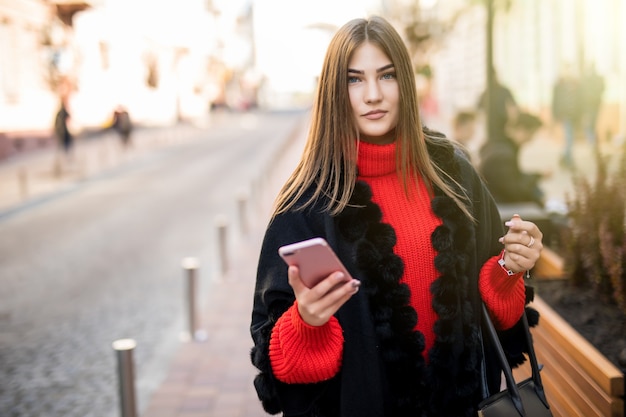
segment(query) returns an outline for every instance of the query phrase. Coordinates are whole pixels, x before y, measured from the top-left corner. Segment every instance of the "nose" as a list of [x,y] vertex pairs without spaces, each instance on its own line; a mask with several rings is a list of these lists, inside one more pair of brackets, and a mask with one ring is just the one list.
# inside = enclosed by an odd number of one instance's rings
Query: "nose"
[[382,91],[377,81],[378,80],[368,82],[366,92],[365,98],[365,102],[369,104],[374,103],[380,102],[382,99]]

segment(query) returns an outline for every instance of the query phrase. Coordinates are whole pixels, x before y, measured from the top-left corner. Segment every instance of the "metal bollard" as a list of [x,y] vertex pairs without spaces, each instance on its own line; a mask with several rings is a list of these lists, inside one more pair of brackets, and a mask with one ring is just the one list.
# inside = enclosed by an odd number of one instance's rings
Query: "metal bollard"
[[206,333],[198,328],[196,298],[197,288],[197,272],[199,264],[198,260],[193,257],[188,257],[183,259],[182,266],[186,273],[187,281],[187,290],[188,322],[188,334],[189,340],[198,341],[206,340]]
[[242,191],[238,194],[237,199],[238,212],[240,231],[243,236],[247,236],[249,232],[249,226],[247,217],[246,213],[247,201],[247,197],[246,193]]
[[216,221],[218,234],[218,250],[220,262],[220,268],[221,276],[224,277],[229,269],[229,265],[227,251],[227,221],[225,217],[219,216]]
[[113,342],[113,348],[116,352],[117,356],[120,403],[121,417],[137,417],[137,412],[135,392],[133,352],[136,346],[136,342],[132,339],[119,339]]
[[61,178],[63,174],[63,169],[61,160],[62,156],[58,155],[56,155],[54,160],[53,163],[53,174],[55,178]]
[[28,197],[29,193],[28,184],[28,177],[26,169],[27,168],[21,167],[18,172],[18,180],[20,193],[20,197],[23,201],[24,200]]

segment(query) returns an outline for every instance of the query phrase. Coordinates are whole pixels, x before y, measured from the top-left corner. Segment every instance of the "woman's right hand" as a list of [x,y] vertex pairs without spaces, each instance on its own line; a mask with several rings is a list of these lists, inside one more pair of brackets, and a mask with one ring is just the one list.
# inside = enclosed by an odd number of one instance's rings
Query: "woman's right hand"
[[334,272],[320,282],[312,288],[307,288],[301,280],[298,267],[294,266],[290,266],[288,270],[288,277],[290,285],[294,291],[298,305],[298,311],[302,319],[308,324],[312,326],[321,326],[327,323],[343,304],[349,300],[351,296],[357,293],[361,283],[356,279],[352,279],[341,272]]

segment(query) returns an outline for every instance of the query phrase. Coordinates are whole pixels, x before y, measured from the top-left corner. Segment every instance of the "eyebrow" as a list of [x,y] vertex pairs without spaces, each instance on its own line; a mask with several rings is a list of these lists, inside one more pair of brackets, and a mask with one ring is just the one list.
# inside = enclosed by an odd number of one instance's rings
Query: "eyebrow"
[[[386,70],[394,67],[394,64],[389,64],[377,69],[376,72],[378,73],[382,72]],[[362,75],[364,74],[364,71],[363,70],[359,70],[353,69],[348,68],[348,73],[354,73]]]

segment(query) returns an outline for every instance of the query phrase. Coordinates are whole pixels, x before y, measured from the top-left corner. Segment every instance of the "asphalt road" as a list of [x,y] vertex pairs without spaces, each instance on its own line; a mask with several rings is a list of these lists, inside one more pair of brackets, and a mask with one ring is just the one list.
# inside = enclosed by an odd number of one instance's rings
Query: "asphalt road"
[[241,191],[255,192],[251,189],[271,166],[273,158],[302,120],[303,113],[257,114],[229,115],[227,123],[199,132],[198,137],[172,146],[153,150],[127,164],[84,182],[72,191],[0,219],[0,417],[90,417],[119,416],[116,362],[112,341],[122,338],[136,339],[135,359],[137,397],[140,411],[163,378],[186,326],[185,282],[180,260],[190,255],[199,259],[200,295],[210,293],[211,281],[220,277],[217,255],[216,220],[222,216],[233,226],[228,230],[233,237],[237,210],[237,196]]

